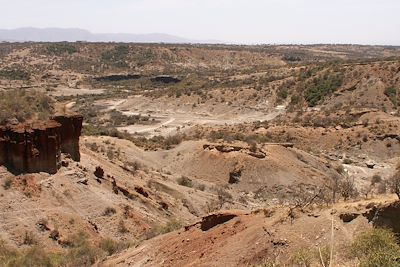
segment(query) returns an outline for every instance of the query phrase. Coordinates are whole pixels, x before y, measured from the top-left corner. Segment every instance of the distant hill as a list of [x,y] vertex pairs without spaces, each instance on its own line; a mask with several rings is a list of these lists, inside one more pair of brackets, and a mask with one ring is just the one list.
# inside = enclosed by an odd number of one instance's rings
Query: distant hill
[[159,33],[143,34],[113,33],[92,33],[86,30],[74,28],[65,29],[61,28],[19,28],[10,30],[0,29],[0,41],[7,41],[14,42],[18,41],[23,42],[27,41],[38,42],[59,42],[64,41],[73,42],[77,41],[98,42],[121,42],[144,43],[222,43],[221,41],[213,40],[193,40],[171,35]]

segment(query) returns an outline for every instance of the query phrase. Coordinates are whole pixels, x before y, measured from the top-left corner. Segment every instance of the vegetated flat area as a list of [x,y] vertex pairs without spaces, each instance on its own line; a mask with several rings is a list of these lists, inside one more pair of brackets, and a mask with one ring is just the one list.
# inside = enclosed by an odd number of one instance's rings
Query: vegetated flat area
[[[400,47],[346,45],[272,46],[187,45],[92,43],[0,43],[0,95],[7,97],[9,105],[0,107],[0,117],[4,123],[45,117],[52,112],[77,112],[84,115],[84,127],[80,145],[82,160],[77,164],[63,154],[64,165],[56,175],[41,173],[15,176],[4,167],[0,167],[0,248],[5,256],[0,261],[5,266],[26,266],[35,254],[37,264],[55,266],[214,266],[327,266],[330,260],[336,266],[392,266],[391,256],[378,257],[382,251],[371,252],[381,265],[362,265],[367,261],[356,242],[363,232],[374,227],[388,227],[399,234],[398,217],[388,211],[394,209],[399,214],[393,183],[400,156],[400,122],[398,104],[400,100]],[[21,116],[20,103],[34,103],[30,113],[28,104]],[[93,174],[98,166],[105,172],[101,179]],[[372,209],[378,215],[374,220],[368,216]],[[387,224],[379,223],[380,216],[387,218]],[[372,232],[382,238],[388,233]]]

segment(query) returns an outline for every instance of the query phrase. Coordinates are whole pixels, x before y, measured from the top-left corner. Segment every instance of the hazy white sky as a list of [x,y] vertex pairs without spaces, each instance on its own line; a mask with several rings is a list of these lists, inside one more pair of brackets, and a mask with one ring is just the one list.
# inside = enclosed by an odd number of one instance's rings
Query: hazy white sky
[[0,0],[0,28],[10,29],[20,27],[48,27],[81,28],[98,33],[166,33],[193,39],[214,39],[233,42],[252,43],[342,43],[385,44],[400,45],[400,0],[11,0]]

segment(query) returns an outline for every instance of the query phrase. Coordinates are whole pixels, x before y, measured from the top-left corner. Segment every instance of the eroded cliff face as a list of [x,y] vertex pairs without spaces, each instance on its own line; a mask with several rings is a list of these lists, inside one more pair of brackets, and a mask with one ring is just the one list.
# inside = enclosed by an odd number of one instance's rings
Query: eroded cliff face
[[71,158],[75,161],[80,161],[79,142],[79,138],[81,134],[83,117],[80,115],[72,115],[70,116],[57,116],[53,118],[56,121],[61,124],[61,150],[63,153],[67,153],[71,155]]
[[68,153],[76,161],[80,161],[79,145],[79,141],[82,125],[82,116],[77,115],[71,116],[58,116],[51,120],[43,122],[27,123],[15,125],[11,125],[0,128],[0,164],[6,166],[11,171],[15,173],[26,173],[47,172],[53,174],[60,168],[61,157],[61,153]]

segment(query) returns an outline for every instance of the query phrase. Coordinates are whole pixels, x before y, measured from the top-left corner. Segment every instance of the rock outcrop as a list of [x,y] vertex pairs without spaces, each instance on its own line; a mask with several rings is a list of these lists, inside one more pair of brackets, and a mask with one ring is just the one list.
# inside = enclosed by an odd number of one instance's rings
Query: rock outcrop
[[214,149],[222,153],[240,152],[248,154],[250,156],[255,157],[260,159],[264,159],[266,156],[265,152],[258,148],[257,148],[253,151],[248,147],[239,146],[223,144],[206,144],[202,146],[204,150],[214,150]]
[[155,83],[162,83],[166,84],[175,83],[179,83],[181,80],[175,77],[167,75],[161,75],[151,78],[151,81]]
[[5,166],[11,171],[15,173],[28,173],[47,172],[53,174],[57,172],[61,165],[61,153],[68,153],[76,161],[80,161],[79,144],[79,138],[82,126],[82,116],[76,115],[71,116],[58,116],[51,120],[43,122],[26,123],[15,125],[10,125],[0,128],[0,164]]
[[385,205],[372,207],[372,209],[362,214],[368,219],[369,223],[370,221],[376,227],[391,229],[394,233],[399,234],[400,232],[400,201],[396,201]]
[[124,74],[118,74],[114,75],[104,76],[94,78],[94,80],[102,82],[113,82],[129,80],[133,80],[140,79],[141,77],[140,75],[134,74],[122,75]]
[[79,142],[79,138],[81,134],[83,118],[81,115],[72,115],[70,116],[57,116],[53,118],[56,121],[61,125],[60,134],[61,132],[61,150],[63,153],[67,153],[71,155],[71,158],[75,161],[80,161]]

